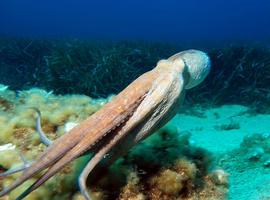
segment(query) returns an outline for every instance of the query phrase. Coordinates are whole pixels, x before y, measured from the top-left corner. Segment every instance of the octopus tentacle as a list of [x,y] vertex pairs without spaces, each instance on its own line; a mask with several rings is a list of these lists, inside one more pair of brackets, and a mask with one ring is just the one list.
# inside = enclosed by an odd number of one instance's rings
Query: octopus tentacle
[[33,107],[34,111],[35,110],[37,115],[36,120],[36,130],[39,136],[41,142],[48,147],[49,146],[54,142],[50,140],[46,135],[42,129],[41,124],[41,113],[39,109]]
[[[90,173],[95,166],[102,159],[103,155],[107,153],[131,130],[137,125],[143,121],[148,116],[154,114],[153,112],[157,106],[163,103],[163,97],[171,88],[171,84],[174,80],[178,80],[178,77],[164,75],[157,79],[158,87],[157,88],[157,84],[153,84],[151,88],[147,94],[143,97],[141,99],[135,107],[134,105],[133,112],[131,112],[135,113],[128,118],[122,123],[118,125],[119,127],[116,131],[112,131],[113,137],[108,139],[108,143],[105,143],[89,162],[86,168],[86,171],[83,172],[83,176],[81,176],[80,183],[81,189],[85,195],[86,200],[91,198],[86,192],[84,188],[83,180],[85,180],[85,174]],[[61,169],[65,165],[70,162],[84,152],[89,145],[88,140],[89,135],[86,135],[81,142],[72,149],[63,157],[51,167],[50,167],[48,171],[43,174],[42,177],[33,184],[24,192],[19,196],[18,200],[23,198],[31,192],[36,189]],[[137,109],[145,111],[136,113]],[[145,98],[146,100],[147,108],[145,108]],[[170,82],[170,84],[167,83]],[[143,106],[143,108],[140,107]]]
[[[133,107],[135,108],[143,95],[145,95],[151,86],[151,84],[158,74],[149,72],[137,79],[110,102],[104,106],[105,107],[89,117],[78,126],[74,127],[71,131],[54,141],[52,145],[48,147],[46,151],[31,165],[31,167],[25,170],[21,177],[14,181],[12,185],[0,192],[0,197],[8,193],[39,172],[58,162],[61,158],[65,158],[69,162],[92,148],[99,141],[114,129],[134,111]],[[141,81],[145,81],[145,85],[140,84]],[[80,151],[75,152],[76,149]]]
[[[35,107],[29,107],[29,109],[34,109],[37,115],[36,120],[36,130],[42,143],[47,146],[49,146],[53,143],[52,142],[49,138],[48,139],[41,127],[41,113],[39,109]],[[24,155],[20,155],[21,159],[23,162],[23,164],[19,166],[17,166],[13,168],[9,169],[6,171],[2,173],[0,173],[0,177],[4,177],[20,172],[25,170],[30,167],[33,162],[32,161],[28,161],[22,156]]]
[[[82,140],[53,165],[34,183],[16,199],[19,200],[23,198],[29,194],[31,192],[36,189],[55,174],[62,169],[62,167],[73,160],[81,155],[91,147],[91,141],[89,135],[86,135]],[[130,116],[128,116],[128,117],[120,122],[120,124],[117,124],[115,128],[108,133],[104,134],[101,139],[111,135],[112,133],[112,138],[108,138],[108,144],[105,144],[94,156],[90,161],[91,162],[96,165],[102,158],[102,156],[106,154],[116,142],[120,140],[122,136],[118,134],[118,130],[120,129],[121,131],[121,126],[128,120]],[[138,103],[131,108],[132,112],[130,113],[133,113],[137,108],[142,100],[141,99]],[[95,141],[96,144],[99,141]]]

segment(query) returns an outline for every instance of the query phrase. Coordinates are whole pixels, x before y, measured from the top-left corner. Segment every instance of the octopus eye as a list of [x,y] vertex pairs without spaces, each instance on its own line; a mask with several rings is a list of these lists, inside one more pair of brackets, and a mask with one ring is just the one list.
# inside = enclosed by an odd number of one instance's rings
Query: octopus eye
[[201,51],[197,50],[186,50],[188,51],[183,51],[170,57],[168,60],[172,60],[181,59],[183,60],[187,68],[187,72],[189,77],[188,81],[185,86],[185,89],[190,89],[200,84],[206,77],[209,73],[210,72],[211,64],[209,57],[207,54]]

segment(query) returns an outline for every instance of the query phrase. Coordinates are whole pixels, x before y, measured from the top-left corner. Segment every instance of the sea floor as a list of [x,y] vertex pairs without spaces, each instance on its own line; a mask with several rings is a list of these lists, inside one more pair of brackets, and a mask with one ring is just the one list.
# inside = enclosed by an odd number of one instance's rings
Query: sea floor
[[[200,105],[196,105],[189,108],[185,107],[169,122],[169,126],[176,127],[177,130],[175,134],[189,132],[191,136],[188,140],[191,148],[200,147],[207,150],[213,158],[211,170],[221,169],[229,174],[228,200],[270,200],[270,114],[258,114],[253,109],[239,105],[225,105],[218,107],[211,108]],[[28,107],[37,107],[41,110],[43,122],[42,123],[44,131],[53,139],[58,137],[66,132],[67,125],[75,122],[78,123],[88,116],[100,109],[110,98],[96,100],[86,96],[78,95],[74,95],[58,96],[39,89],[32,89],[28,91],[22,91],[16,96],[15,92],[7,89],[7,86],[0,85],[0,94],[2,99],[1,103],[0,120],[1,135],[0,139],[3,144],[11,142],[21,150],[23,155],[30,160],[35,158],[45,147],[39,141],[37,134],[34,134],[35,130],[35,112]],[[28,199],[38,199],[37,195],[43,195],[44,191],[48,195],[60,195],[53,199],[67,199],[64,195],[72,195],[76,192],[76,188],[73,183],[76,176],[77,170],[81,163],[78,162],[63,171],[59,176],[50,181]],[[9,154],[2,152],[4,156],[0,156],[0,164],[7,170],[20,161],[17,155]],[[162,141],[153,139],[147,146],[159,146],[155,143]],[[5,184],[15,180],[18,177],[15,175],[6,180]],[[62,184],[61,187],[67,193],[59,192],[57,184]],[[156,158],[156,151],[150,148],[149,153],[154,152],[152,158]],[[180,144],[175,148],[177,148],[184,145]],[[72,174],[69,178],[66,173]],[[133,158],[137,154],[133,152]],[[14,196],[19,192],[15,191]],[[220,200],[211,198],[211,200]]]
[[[259,200],[270,199],[270,167],[263,165],[263,155],[258,155],[258,158],[254,159],[249,155],[253,153],[256,154],[256,149],[249,148],[248,145],[254,146],[252,143],[252,138],[254,134],[269,135],[270,131],[270,114],[258,114],[250,112],[248,107],[237,105],[225,105],[220,107],[207,109],[199,106],[191,111],[180,112],[170,123],[179,128],[180,132],[184,132],[187,131],[191,133],[191,141],[194,145],[206,149],[212,153],[215,159],[215,167],[224,169],[229,175],[229,200]],[[242,144],[244,138],[250,138],[251,141]],[[256,141],[256,146],[260,147],[260,142]]]

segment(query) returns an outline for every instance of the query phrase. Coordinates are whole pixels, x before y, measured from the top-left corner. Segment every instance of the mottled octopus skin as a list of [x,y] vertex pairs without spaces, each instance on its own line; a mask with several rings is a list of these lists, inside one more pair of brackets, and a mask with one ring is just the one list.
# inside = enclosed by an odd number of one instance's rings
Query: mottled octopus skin
[[106,155],[107,163],[110,163],[120,156],[126,153],[130,148],[162,126],[175,115],[178,106],[182,101],[184,97],[184,90],[183,88],[185,84],[183,76],[185,68],[185,65],[181,58],[173,60],[161,60],[154,69],[142,75],[134,81],[100,110],[85,120],[66,134],[54,141],[52,145],[48,147],[30,167],[24,171],[22,175],[9,187],[0,193],[0,197],[14,189],[27,180],[41,171],[47,169],[40,179],[36,181],[28,191],[30,192],[38,187],[61,169],[65,165],[88,151],[93,151],[95,154],[90,162],[93,162],[93,167]]

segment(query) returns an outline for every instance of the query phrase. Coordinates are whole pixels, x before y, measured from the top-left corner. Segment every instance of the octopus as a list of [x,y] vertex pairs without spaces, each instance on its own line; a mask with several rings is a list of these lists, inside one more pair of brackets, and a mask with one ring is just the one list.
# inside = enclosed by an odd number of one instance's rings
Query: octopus
[[[167,59],[161,60],[157,63],[156,67],[140,76],[115,97],[100,110],[90,116],[81,123],[62,136],[52,142],[47,139],[40,126],[40,117],[37,118],[37,128],[42,142],[49,147],[32,163],[22,168],[23,174],[9,186],[0,192],[0,196],[4,196],[19,186],[30,178],[42,172],[40,178],[18,197],[17,200],[23,199],[30,193],[62,169],[66,165],[75,159],[89,152],[93,152],[93,156],[83,170],[78,179],[79,187],[81,193],[86,200],[90,200],[91,198],[86,186],[86,179],[90,173],[94,168],[98,168],[102,160],[107,165],[109,165],[121,156],[125,154],[136,144],[147,137],[166,124],[172,117],[176,115],[178,108],[182,103],[184,99],[186,90],[193,88],[202,82],[210,72],[210,60],[206,53],[196,50],[188,50],[175,54]],[[14,172],[21,171],[16,169]]]

